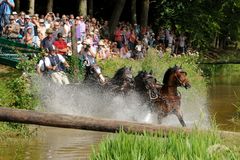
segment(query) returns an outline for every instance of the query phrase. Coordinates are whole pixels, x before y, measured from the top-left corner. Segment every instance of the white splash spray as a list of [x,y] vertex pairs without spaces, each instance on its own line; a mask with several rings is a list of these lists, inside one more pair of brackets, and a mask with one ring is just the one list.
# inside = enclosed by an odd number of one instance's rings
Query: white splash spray
[[[156,114],[152,113],[147,105],[142,103],[138,94],[134,93],[130,93],[128,96],[116,95],[109,93],[102,92],[97,89],[90,88],[83,85],[78,85],[60,86],[52,83],[48,80],[45,79],[33,78],[34,81],[37,85],[40,91],[40,96],[42,103],[44,106],[44,111],[49,112],[64,114],[104,118],[121,120],[128,121],[132,121],[150,123],[157,123],[157,118]],[[184,97],[189,95],[182,95],[182,107],[184,118],[186,122],[187,126],[193,126],[197,122],[201,121],[201,126],[209,126],[208,118],[202,120],[201,117],[201,110],[205,107],[204,103],[206,102],[204,98],[199,98],[196,104],[194,100],[193,102],[186,101]],[[163,119],[162,124],[167,125],[176,126],[180,126],[179,122],[175,115],[171,115]],[[204,110],[205,114],[208,115],[206,110]]]

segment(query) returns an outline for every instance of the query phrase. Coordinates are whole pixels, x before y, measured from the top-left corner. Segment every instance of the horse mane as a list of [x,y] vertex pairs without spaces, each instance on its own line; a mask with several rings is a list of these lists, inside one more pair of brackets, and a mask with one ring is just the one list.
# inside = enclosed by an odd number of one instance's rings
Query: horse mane
[[170,76],[174,71],[175,73],[178,69],[182,69],[176,65],[173,67],[167,68],[169,69],[165,72],[163,80],[163,84],[167,84],[169,80]]
[[111,79],[116,80],[117,80],[121,79],[123,75],[125,70],[126,70],[126,67],[121,67],[123,68],[118,69],[115,74],[113,78]]

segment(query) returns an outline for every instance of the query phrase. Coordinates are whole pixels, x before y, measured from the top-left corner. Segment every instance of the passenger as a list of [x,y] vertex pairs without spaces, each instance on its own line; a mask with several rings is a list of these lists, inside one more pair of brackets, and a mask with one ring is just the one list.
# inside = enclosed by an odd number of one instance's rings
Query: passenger
[[66,68],[68,68],[70,67],[63,56],[55,53],[55,49],[54,46],[52,46],[48,48],[49,53],[48,57],[45,58],[45,65],[48,71],[48,74],[53,81],[54,82],[58,84],[65,85],[63,84],[68,84],[70,83],[66,74],[64,71],[66,66]]
[[[80,53],[81,57],[81,60],[82,58],[85,66],[86,66],[86,70],[89,70],[94,69],[95,71],[99,76],[102,83],[105,83],[105,79],[101,72],[101,70],[99,66],[97,65],[96,60],[96,55],[91,49],[90,43],[88,41],[84,41],[83,44],[83,45],[82,49]],[[86,71],[86,74],[90,72]],[[88,75],[85,75],[85,77],[88,77]]]

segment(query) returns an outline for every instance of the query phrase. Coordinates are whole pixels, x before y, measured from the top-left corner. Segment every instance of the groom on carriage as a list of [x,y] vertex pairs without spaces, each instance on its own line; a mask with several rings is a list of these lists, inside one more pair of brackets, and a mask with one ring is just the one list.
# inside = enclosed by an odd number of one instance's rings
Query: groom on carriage
[[82,44],[83,44],[80,53],[80,59],[82,60],[86,70],[85,74],[85,78],[84,80],[86,81],[91,79],[95,79],[95,80],[99,81],[100,84],[104,84],[106,81],[103,75],[102,76],[101,68],[97,65],[96,60],[96,53],[92,50],[91,46],[91,42],[88,40],[84,40]]

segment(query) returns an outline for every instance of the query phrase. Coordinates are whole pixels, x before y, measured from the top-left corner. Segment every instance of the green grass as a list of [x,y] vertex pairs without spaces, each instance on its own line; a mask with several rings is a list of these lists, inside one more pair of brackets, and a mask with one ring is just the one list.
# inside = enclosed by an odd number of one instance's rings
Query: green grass
[[212,131],[208,133],[199,132],[196,130],[189,134],[180,133],[170,133],[166,138],[162,138],[161,133],[153,134],[147,134],[142,135],[136,134],[129,134],[122,132],[108,137],[100,143],[97,149],[93,149],[90,159],[93,160],[157,160],[216,160],[238,160],[240,155],[239,154],[239,150],[231,148],[222,144],[222,141],[219,135]]
[[187,72],[187,76],[189,80],[192,87],[186,91],[185,88],[181,88],[179,87],[178,89],[182,94],[188,103],[195,104],[199,101],[199,97],[206,97],[207,95],[206,79],[202,76],[203,74],[197,63],[199,58],[198,56],[191,56],[171,57],[168,52],[165,54],[163,58],[161,58],[157,55],[155,50],[151,48],[148,52],[147,56],[142,60],[133,60],[117,58],[108,60],[100,61],[97,63],[101,66],[103,74],[111,78],[115,74],[116,70],[124,66],[128,66],[128,67],[132,66],[133,75],[136,76],[138,72],[139,71],[144,70],[148,71],[152,70],[154,75],[160,83],[162,83],[163,77],[168,68],[173,66],[176,65],[182,66],[183,70]]

